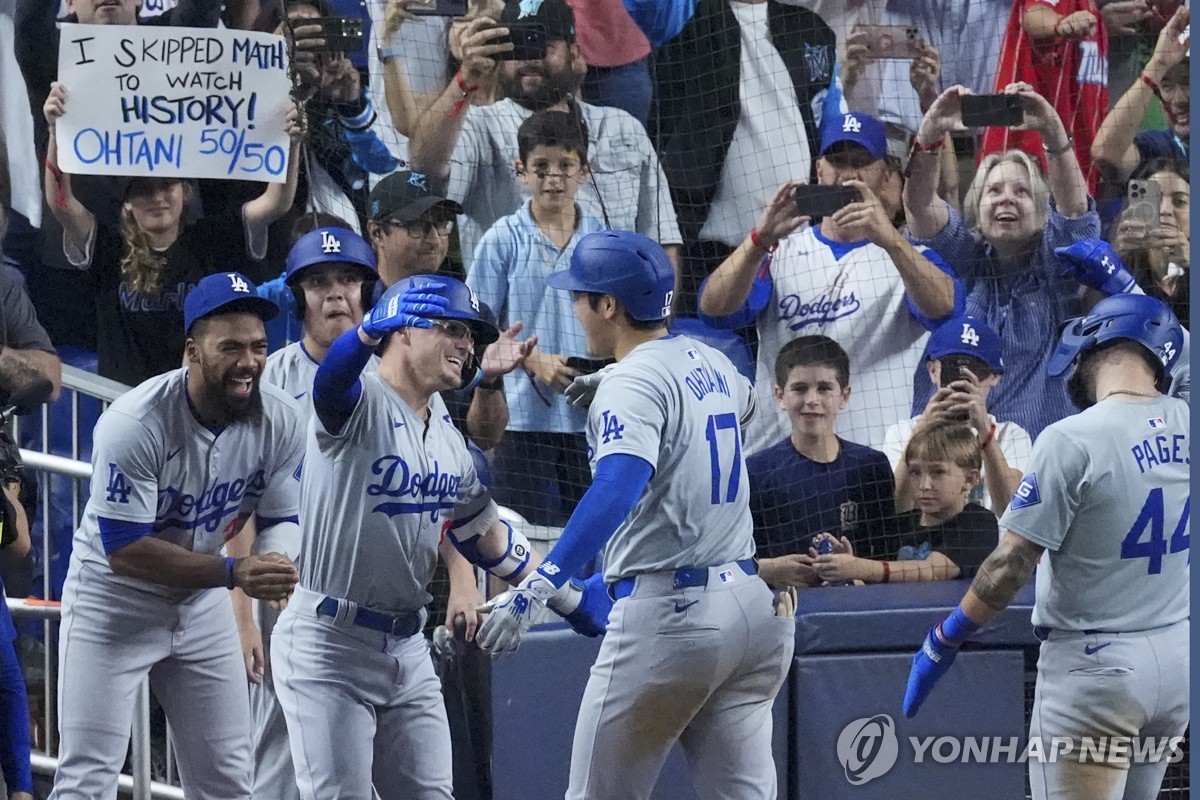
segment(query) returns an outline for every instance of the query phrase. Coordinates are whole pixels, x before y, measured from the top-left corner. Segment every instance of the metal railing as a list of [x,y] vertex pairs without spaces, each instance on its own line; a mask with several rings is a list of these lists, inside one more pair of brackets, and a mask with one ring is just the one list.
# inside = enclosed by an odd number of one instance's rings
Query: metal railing
[[[61,476],[70,480],[72,527],[77,526],[81,517],[83,502],[82,483],[91,479],[92,467],[86,457],[81,402],[98,402],[100,412],[130,387],[69,366],[63,366],[63,397],[52,406],[42,406],[40,414],[41,450],[20,449],[27,470],[45,477],[40,483],[40,515],[43,577],[42,588],[44,598],[54,597],[55,588],[50,563],[53,545],[52,531],[55,524],[62,524],[53,516],[51,476]],[[42,718],[43,748],[35,749],[31,756],[31,765],[35,774],[52,778],[57,768],[57,673],[56,630],[61,614],[60,604],[9,597],[8,607],[15,619],[42,619],[45,646],[43,660],[44,677],[42,689],[45,700]],[[123,774],[118,779],[119,792],[139,800],[183,800],[184,794],[179,787],[151,780],[150,684],[146,678],[139,688],[135,702],[131,740],[131,775]],[[63,413],[64,401],[70,416],[70,443],[52,442],[52,425]],[[167,773],[168,781],[174,776],[171,739],[168,729]],[[18,417],[13,435],[19,442],[21,421]],[[65,449],[70,456],[53,453]]]

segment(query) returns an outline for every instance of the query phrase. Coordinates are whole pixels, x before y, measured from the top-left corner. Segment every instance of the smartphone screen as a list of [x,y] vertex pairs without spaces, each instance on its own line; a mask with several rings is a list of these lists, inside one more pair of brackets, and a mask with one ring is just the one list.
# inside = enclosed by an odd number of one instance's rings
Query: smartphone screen
[[431,6],[418,4],[406,5],[405,9],[410,13],[416,16],[438,16],[457,17],[466,15],[468,8],[467,0],[434,0]]
[[364,32],[362,19],[354,17],[318,17],[301,21],[296,25],[318,25],[322,31],[319,38],[323,38],[325,43],[324,51],[332,53],[353,53],[362,49]]
[[963,124],[969,127],[1009,127],[1021,124],[1024,119],[1020,96],[1005,94],[987,94],[985,95],[962,95],[961,100],[961,113]]
[[859,191],[852,187],[840,186],[806,185],[797,186],[794,191],[794,199],[798,214],[816,217],[827,216],[852,203],[859,202],[861,198]]
[[495,57],[503,61],[530,61],[541,60],[545,57],[547,49],[547,43],[544,25],[537,22],[514,22],[503,24],[509,31],[509,37],[492,40],[492,44],[500,44],[510,40],[514,46],[512,50],[500,53]]

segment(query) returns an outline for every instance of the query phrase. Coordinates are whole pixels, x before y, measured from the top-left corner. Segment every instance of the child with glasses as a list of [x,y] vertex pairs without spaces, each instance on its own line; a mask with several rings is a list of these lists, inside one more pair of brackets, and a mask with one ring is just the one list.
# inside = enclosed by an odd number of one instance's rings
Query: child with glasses
[[530,197],[518,211],[497,221],[480,240],[466,282],[499,316],[502,327],[512,320],[523,320],[529,333],[538,336],[538,344],[525,361],[525,373],[505,383],[510,416],[507,432],[495,452],[495,499],[536,524],[563,525],[590,481],[584,434],[585,413],[570,406],[563,394],[589,356],[583,334],[573,314],[569,295],[545,291],[545,275],[567,268],[579,238],[604,228],[599,220],[582,212],[574,198],[589,176],[587,161],[588,138],[579,118],[565,112],[545,111],[532,115],[518,130],[518,159],[513,166]]

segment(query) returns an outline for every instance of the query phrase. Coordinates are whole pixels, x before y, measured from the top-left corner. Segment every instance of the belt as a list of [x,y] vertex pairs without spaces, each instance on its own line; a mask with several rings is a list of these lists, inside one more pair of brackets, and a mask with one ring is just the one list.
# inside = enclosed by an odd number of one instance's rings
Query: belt
[[1070,633],[1086,635],[1119,635],[1119,632],[1107,631],[1096,629],[1091,629],[1079,631],[1073,631],[1057,629],[1045,626],[1034,626],[1034,635],[1040,641],[1047,641],[1049,637],[1052,633]]
[[[696,588],[707,586],[710,567],[685,567],[674,571],[673,584],[673,589]],[[619,580],[612,585],[612,594],[615,599],[622,599],[631,595],[635,587],[637,576],[631,576]],[[757,575],[757,564],[752,558],[735,562],[747,576]]]
[[[406,637],[414,635],[421,630],[421,616],[419,611],[408,612],[398,615],[387,614],[359,606],[356,610],[352,622],[358,626],[398,637]],[[318,605],[317,614],[336,618],[339,610],[339,600],[333,597],[326,597]]]

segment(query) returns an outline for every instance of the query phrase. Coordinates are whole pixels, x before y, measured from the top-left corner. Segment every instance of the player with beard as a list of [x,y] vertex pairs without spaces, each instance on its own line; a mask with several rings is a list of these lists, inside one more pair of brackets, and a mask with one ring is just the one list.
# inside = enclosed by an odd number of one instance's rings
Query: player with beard
[[[573,11],[563,0],[508,0],[496,25],[494,20],[481,16],[464,23],[461,33],[463,64],[459,73],[423,117],[410,145],[413,165],[438,181],[449,181],[446,196],[462,204],[460,231],[461,250],[468,270],[479,239],[500,217],[516,212],[525,199],[511,165],[518,160],[517,129],[535,111],[551,109],[574,113],[586,135],[593,163],[602,166],[581,189],[576,200],[585,213],[604,220],[613,229],[637,231],[665,245],[673,262],[677,262],[677,246],[681,241],[677,221],[658,159],[642,125],[625,111],[581,102],[577,97],[587,68],[576,44]],[[500,61],[495,57],[513,46],[495,42],[509,35],[508,24],[540,23],[546,31],[546,56],[538,61]],[[495,72],[507,98],[489,105],[468,105],[473,95]]]
[[186,366],[146,381],[117,399],[95,427],[91,494],[76,536],[63,596],[60,657],[60,757],[53,799],[113,797],[128,745],[136,693],[147,676],[173,728],[182,785],[190,798],[251,798],[251,734],[248,696],[240,680],[242,660],[227,589],[239,588],[249,596],[268,601],[286,600],[299,578],[295,565],[282,553],[223,558],[218,551],[256,513],[264,535],[298,536],[298,476],[304,445],[296,402],[279,389],[259,386],[267,352],[264,320],[279,312],[274,303],[256,296],[253,283],[234,271],[203,278],[185,300]]

